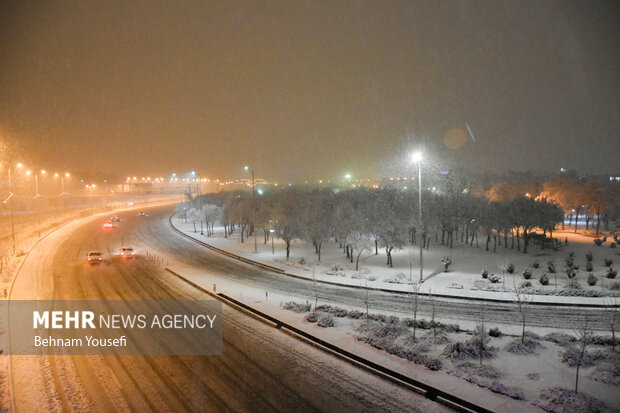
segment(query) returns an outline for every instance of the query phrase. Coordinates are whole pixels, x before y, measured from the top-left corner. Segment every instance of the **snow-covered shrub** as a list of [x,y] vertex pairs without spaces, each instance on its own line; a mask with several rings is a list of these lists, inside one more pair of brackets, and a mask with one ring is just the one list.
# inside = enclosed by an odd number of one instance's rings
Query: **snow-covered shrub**
[[333,315],[336,317],[342,318],[347,317],[348,313],[349,313],[348,310],[339,307],[335,307],[333,311]]
[[569,389],[558,387],[551,387],[541,391],[539,395],[542,401],[534,404],[545,410],[551,412],[601,412],[606,410],[605,404],[599,400],[582,392],[576,394],[573,389]]
[[348,312],[348,317],[354,319],[360,319],[364,314],[363,312],[356,310],[352,310]]
[[483,358],[490,358],[494,356],[494,348],[489,346],[485,343],[481,345],[479,337],[474,337],[464,342],[457,342],[453,344],[448,344],[444,349],[441,354],[448,358],[461,360],[473,358],[474,359],[480,358],[481,353]]
[[614,366],[610,366],[598,367],[588,375],[592,380],[608,384],[615,385],[620,385],[620,364],[616,362]]
[[487,279],[489,275],[488,269],[485,267],[483,267],[482,270],[481,275],[483,279]]
[[384,283],[385,282],[389,283],[402,284],[407,282],[407,277],[404,273],[400,272],[389,278],[384,279]]
[[532,265],[532,266],[534,269],[538,269],[540,266],[540,264],[538,260],[536,260]]
[[616,244],[617,246],[616,242],[611,242],[610,244],[610,248],[616,248]]
[[588,261],[586,264],[585,270],[589,272],[593,271],[593,265],[591,261]]
[[303,265],[307,264],[306,263],[306,261],[304,257],[302,257],[298,260],[298,264]]
[[489,281],[492,283],[498,283],[500,281],[500,277],[494,274],[493,274],[489,276]]
[[311,313],[306,315],[304,319],[307,321],[312,323],[317,322],[320,316],[320,313],[314,312]]
[[609,267],[607,273],[606,272],[606,277],[610,279],[614,279],[616,277],[617,273],[618,272],[611,267]]
[[506,268],[506,270],[509,274],[513,274],[515,270],[515,267],[513,263],[509,263]]
[[555,264],[553,260],[549,261],[548,260],[547,266],[548,270],[550,273],[554,273],[556,272],[556,268]]
[[587,262],[592,262],[593,260],[593,255],[591,251],[588,251],[586,254],[586,258]]
[[549,284],[550,281],[548,275],[546,274],[542,274],[539,279],[540,284],[545,286]]
[[587,279],[587,281],[588,285],[592,286],[596,285],[599,279],[597,279],[599,278],[593,275],[595,274],[590,273]]
[[292,311],[298,313],[303,313],[308,312],[311,310],[312,306],[307,300],[305,303],[299,303],[292,301],[282,304],[282,307],[286,310]]
[[518,338],[508,343],[504,348],[507,351],[516,354],[534,354],[537,347],[541,346],[537,341],[533,339],[526,336],[525,340]]
[[604,265],[607,267],[611,267],[612,263],[613,265],[613,260],[611,259],[605,258],[604,261]]
[[336,263],[331,266],[330,269],[329,269],[324,272],[328,275],[344,275],[345,267],[340,264]]
[[575,336],[563,333],[557,332],[553,332],[543,336],[544,340],[549,341],[563,347],[565,347],[571,343],[575,343],[577,339]]
[[591,353],[587,351],[584,354],[582,359],[579,349],[573,346],[570,346],[564,351],[560,353],[561,358],[562,362],[567,363],[571,367],[577,366],[581,357],[581,367],[591,366],[595,363]]
[[441,360],[437,359],[428,359],[424,362],[424,366],[428,368],[429,370],[436,371],[440,370],[442,368],[442,364]]
[[492,337],[500,337],[502,334],[498,327],[492,327],[494,328],[490,328],[488,334]]
[[525,269],[522,274],[524,279],[528,280],[531,279],[532,275],[532,271],[529,269]]
[[363,268],[358,272],[361,274],[366,275],[370,274],[370,270],[369,269],[364,267],[365,268]]
[[519,287],[521,289],[527,289],[532,288],[532,283],[529,281],[525,281],[521,283],[520,282]]
[[604,241],[601,239],[595,239],[594,242],[596,246],[600,246],[602,245]]
[[[595,345],[607,346],[611,346],[612,344],[612,336],[591,335],[590,342]],[[619,368],[620,368],[620,364],[619,362],[618,367]],[[620,362],[620,358],[617,360]],[[616,341],[618,340],[617,338]]]
[[620,283],[616,282],[615,282],[610,285],[609,289],[613,291],[620,290]]
[[358,272],[357,272],[352,275],[351,276],[352,279],[364,279],[365,277],[361,274]]
[[319,327],[323,327],[325,328],[330,327],[334,327],[335,323],[334,318],[331,314],[327,314],[323,316],[318,320],[317,324]]
[[367,279],[369,281],[376,281],[377,279],[377,277],[375,276],[368,276]]

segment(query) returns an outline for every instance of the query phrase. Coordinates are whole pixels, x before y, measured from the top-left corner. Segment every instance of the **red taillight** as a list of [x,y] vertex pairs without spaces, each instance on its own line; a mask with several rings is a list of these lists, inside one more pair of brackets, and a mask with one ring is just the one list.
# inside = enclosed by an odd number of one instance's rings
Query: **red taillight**
[[91,259],[92,258],[88,257],[88,261],[91,261]]

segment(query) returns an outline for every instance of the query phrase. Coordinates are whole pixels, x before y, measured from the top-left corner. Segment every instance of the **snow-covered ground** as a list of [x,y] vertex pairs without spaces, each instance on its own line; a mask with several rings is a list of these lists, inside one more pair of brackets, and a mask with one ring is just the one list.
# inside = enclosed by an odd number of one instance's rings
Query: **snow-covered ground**
[[[532,273],[531,282],[533,289],[547,294],[531,294],[530,299],[538,302],[568,304],[574,303],[593,304],[610,304],[615,299],[608,295],[620,293],[620,278],[608,279],[605,275],[608,269],[603,260],[608,259],[613,261],[612,267],[620,267],[620,248],[610,248],[609,240],[601,246],[595,246],[592,237],[576,234],[569,231],[557,231],[555,237],[569,242],[557,250],[543,249],[531,244],[527,255],[512,248],[510,239],[507,248],[498,245],[496,252],[485,250],[485,244],[481,238],[478,247],[455,242],[453,250],[431,241],[430,249],[423,252],[425,282],[420,287],[421,292],[444,295],[512,301],[515,297],[514,290],[526,281],[521,273],[528,268]],[[393,269],[387,266],[385,253],[380,247],[376,256],[373,251],[366,251],[360,256],[359,271],[355,271],[355,262],[348,261],[336,242],[332,241],[323,244],[320,263],[312,245],[304,241],[293,241],[290,257],[287,261],[284,243],[278,239],[266,241],[259,232],[257,239],[258,252],[254,252],[254,236],[241,243],[239,229],[226,239],[223,227],[216,227],[213,236],[201,235],[199,223],[187,222],[175,215],[173,225],[185,233],[199,240],[242,257],[275,267],[295,276],[341,284],[408,292],[412,291],[411,280],[419,280],[419,249],[415,248],[393,252]],[[566,259],[572,251],[575,255],[574,261],[580,268],[574,280],[578,283],[581,294],[603,293],[604,297],[572,296],[554,295],[556,291],[569,290],[569,280],[564,272]],[[586,281],[590,272],[585,270],[587,252],[592,252],[593,273],[598,279],[594,286],[590,286]],[[500,277],[500,281],[493,284],[480,276],[484,266],[488,269],[489,275],[494,274]],[[453,260],[448,272],[443,271],[442,258],[448,256]],[[540,276],[545,273],[550,277],[549,285],[543,286],[539,281]],[[557,269],[555,274],[549,272],[546,265],[553,260]],[[513,275],[505,271],[509,264],[515,265]]]

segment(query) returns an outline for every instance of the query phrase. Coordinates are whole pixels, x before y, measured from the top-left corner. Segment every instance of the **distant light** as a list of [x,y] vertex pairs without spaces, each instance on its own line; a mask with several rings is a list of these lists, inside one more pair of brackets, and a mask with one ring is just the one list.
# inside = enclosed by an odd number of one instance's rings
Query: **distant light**
[[45,175],[46,173],[46,171],[45,170],[41,170],[41,174]]
[[69,172],[65,173],[65,177],[69,177],[71,175],[68,173]]
[[353,176],[349,173],[348,173],[344,175],[344,178],[348,180],[350,180],[352,177]]
[[59,174],[57,173],[54,174],[55,177],[59,177]]
[[176,173],[172,173],[172,177],[176,177]]
[[94,188],[97,186],[94,184],[92,184],[91,187]]
[[107,183],[107,180],[104,180],[104,183]]
[[29,170],[27,170],[26,173],[26,175],[31,175],[31,171]]
[[443,175],[449,174],[449,170],[445,170],[447,171],[441,171],[439,172]]
[[418,151],[416,152],[414,152],[411,156],[412,161],[418,163],[422,161],[423,157],[422,153]]
[[17,168],[22,168],[23,166],[23,164],[21,163],[17,163]]
[[259,195],[263,195],[264,193],[265,192],[261,189],[258,189],[257,192]]
[[560,168],[560,172],[563,173],[565,172],[565,168],[561,167],[563,168]]

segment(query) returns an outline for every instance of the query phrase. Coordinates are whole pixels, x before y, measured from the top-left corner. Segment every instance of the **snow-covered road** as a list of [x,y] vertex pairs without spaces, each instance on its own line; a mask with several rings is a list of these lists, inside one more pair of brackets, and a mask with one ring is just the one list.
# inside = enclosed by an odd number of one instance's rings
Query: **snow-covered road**
[[[223,353],[219,356],[11,356],[14,406],[19,411],[243,411],[445,411],[444,407],[328,355],[237,311],[224,306]],[[107,232],[101,229],[102,217],[82,219],[64,227],[42,240],[26,259],[13,288],[11,299],[107,299],[207,299],[206,295],[190,288],[144,257],[146,251],[154,246],[200,265],[206,253],[190,242],[179,238],[165,225],[169,208],[157,208],[149,217],[138,217],[135,212],[122,213],[118,227]],[[254,269],[230,263],[220,257],[210,256],[216,271],[240,270],[241,279]],[[122,244],[135,246],[139,255],[135,260],[124,261],[113,255]],[[85,253],[97,249],[103,251],[106,259],[103,265],[91,266],[85,262]]]

